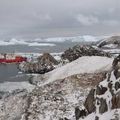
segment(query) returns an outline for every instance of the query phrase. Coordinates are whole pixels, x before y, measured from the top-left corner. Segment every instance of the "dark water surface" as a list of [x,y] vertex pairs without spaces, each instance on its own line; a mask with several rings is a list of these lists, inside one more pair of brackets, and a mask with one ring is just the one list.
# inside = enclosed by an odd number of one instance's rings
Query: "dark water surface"
[[6,79],[7,80],[9,78],[14,76],[18,74],[18,72],[17,65],[15,64],[0,64],[0,82],[4,81]]
[[0,64],[0,83],[7,81],[12,82],[18,82],[27,81],[29,79],[27,75],[21,74],[19,74],[18,65],[16,64]]

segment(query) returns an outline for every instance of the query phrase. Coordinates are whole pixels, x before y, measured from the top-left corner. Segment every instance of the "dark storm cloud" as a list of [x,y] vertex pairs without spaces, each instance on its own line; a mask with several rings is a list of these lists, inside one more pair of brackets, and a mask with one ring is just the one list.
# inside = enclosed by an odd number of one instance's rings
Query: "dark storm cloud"
[[44,30],[48,31],[52,29],[56,30],[55,29],[59,31],[61,29],[71,30],[71,31],[76,29],[82,33],[84,34],[88,34],[92,32],[94,33],[98,32],[102,30],[103,33],[107,31],[110,32],[118,32],[120,27],[120,17],[119,13],[120,9],[120,4],[119,0],[0,0],[0,34],[9,34],[17,32],[20,33],[26,32],[26,34],[33,33],[38,33],[42,31],[40,30],[46,29]]

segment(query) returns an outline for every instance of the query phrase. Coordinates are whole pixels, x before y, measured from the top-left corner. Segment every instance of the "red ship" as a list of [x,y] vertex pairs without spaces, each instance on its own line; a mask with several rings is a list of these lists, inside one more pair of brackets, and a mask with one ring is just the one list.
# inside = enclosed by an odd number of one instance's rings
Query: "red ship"
[[0,63],[21,63],[19,62],[27,61],[27,58],[25,57],[15,55],[11,54],[12,55],[8,54],[0,54]]

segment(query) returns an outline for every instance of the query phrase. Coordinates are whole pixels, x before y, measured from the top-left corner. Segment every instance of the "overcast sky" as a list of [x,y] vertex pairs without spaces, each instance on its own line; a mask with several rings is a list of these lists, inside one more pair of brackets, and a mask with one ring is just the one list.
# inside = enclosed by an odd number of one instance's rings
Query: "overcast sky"
[[118,33],[120,32],[120,0],[0,0],[0,36],[15,35],[23,35],[27,36],[32,35],[44,36],[48,34],[62,36],[66,35],[85,34],[95,34]]

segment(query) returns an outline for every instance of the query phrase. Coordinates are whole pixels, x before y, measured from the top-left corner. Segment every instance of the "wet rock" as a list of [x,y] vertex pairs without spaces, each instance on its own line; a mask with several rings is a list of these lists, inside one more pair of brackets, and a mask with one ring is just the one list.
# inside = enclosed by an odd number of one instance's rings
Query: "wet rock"
[[62,59],[66,60],[66,59],[71,62],[72,61],[73,61],[79,58],[79,57],[86,56],[105,56],[110,57],[110,54],[102,51],[99,49],[93,47],[89,45],[77,45],[72,48],[70,48],[64,52],[61,56]]

